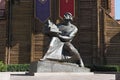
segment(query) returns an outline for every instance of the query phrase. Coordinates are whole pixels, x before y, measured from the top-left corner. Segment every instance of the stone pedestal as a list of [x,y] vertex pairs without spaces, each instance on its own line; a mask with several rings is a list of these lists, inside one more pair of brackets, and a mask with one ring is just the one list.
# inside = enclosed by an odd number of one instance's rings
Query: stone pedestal
[[30,66],[30,70],[29,73],[31,74],[45,72],[90,72],[90,69],[84,67],[80,67],[76,64],[63,62],[51,61],[35,61],[37,62],[32,62]]

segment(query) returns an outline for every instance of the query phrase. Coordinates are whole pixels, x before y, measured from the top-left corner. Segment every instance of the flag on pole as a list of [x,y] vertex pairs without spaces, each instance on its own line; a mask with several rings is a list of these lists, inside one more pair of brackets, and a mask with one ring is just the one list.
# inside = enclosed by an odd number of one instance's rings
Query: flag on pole
[[40,20],[41,22],[45,22],[50,16],[50,0],[35,0],[35,14],[36,18]]
[[62,19],[64,15],[64,13],[69,12],[74,16],[75,16],[75,0],[59,0],[59,15]]

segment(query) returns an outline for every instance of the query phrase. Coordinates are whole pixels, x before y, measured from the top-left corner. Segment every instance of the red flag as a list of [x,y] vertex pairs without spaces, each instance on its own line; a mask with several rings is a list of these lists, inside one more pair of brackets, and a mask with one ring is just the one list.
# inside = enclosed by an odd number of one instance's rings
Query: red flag
[[74,16],[75,16],[75,0],[59,0],[59,9],[60,7],[59,12],[59,16],[63,18],[64,14],[64,13],[69,12]]

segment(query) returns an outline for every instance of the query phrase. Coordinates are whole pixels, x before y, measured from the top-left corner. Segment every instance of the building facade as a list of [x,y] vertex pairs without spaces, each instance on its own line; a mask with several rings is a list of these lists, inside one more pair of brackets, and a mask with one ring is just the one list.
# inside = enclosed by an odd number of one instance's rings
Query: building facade
[[[73,23],[77,26],[79,30],[75,38],[72,43],[77,48],[81,55],[86,66],[87,65],[95,65],[114,64],[119,64],[120,59],[119,52],[120,45],[118,36],[119,36],[120,29],[120,25],[110,16],[111,6],[111,0],[74,0],[75,4],[74,3],[75,14]],[[6,18],[4,19],[0,19],[0,33],[1,31],[0,38],[0,60],[4,61],[7,64],[26,63],[30,63],[30,62],[39,60],[43,56],[47,49],[49,44],[50,38],[43,34],[43,29],[44,23],[37,19],[35,15],[35,0],[12,0],[12,2],[8,0],[7,2],[6,0],[6,8],[5,12]],[[50,5],[51,3],[50,9],[51,7],[51,13],[49,18],[55,23],[58,23],[62,21],[62,20],[59,14],[60,3],[59,0],[49,0],[51,1]],[[65,0],[68,1],[70,0]]]

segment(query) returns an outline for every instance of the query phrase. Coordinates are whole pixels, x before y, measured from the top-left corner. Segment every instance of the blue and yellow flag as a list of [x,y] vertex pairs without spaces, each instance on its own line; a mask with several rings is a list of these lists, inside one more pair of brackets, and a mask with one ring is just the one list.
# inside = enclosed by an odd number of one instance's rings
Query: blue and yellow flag
[[35,0],[35,14],[36,18],[40,20],[41,22],[45,22],[50,16],[50,0]]

